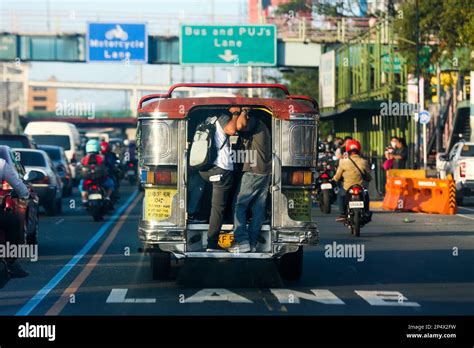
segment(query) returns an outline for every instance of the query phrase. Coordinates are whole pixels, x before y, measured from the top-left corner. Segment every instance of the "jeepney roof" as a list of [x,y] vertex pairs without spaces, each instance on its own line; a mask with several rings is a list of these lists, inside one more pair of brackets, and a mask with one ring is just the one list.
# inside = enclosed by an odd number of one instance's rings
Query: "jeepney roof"
[[229,107],[234,106],[242,106],[267,107],[273,113],[274,117],[282,119],[290,119],[290,114],[299,113],[318,113],[317,109],[300,100],[295,99],[269,98],[251,98],[239,96],[233,97],[200,97],[170,98],[160,99],[150,102],[138,109],[138,116],[147,117],[153,116],[153,113],[166,113],[168,118],[175,119],[181,119],[187,117],[189,113],[193,108],[202,107],[217,107],[224,106]]

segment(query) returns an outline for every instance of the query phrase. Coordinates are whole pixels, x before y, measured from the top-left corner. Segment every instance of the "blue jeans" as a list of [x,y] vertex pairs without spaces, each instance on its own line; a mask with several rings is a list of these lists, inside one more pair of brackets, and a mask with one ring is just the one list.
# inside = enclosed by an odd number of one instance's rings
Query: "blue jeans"
[[337,199],[339,210],[340,215],[346,215],[346,191],[342,186],[340,187],[339,188],[338,195]]
[[[235,203],[234,226],[234,238],[237,243],[249,242],[251,246],[256,246],[258,237],[265,217],[266,207],[266,200],[269,186],[270,174],[256,174],[248,172],[244,172],[242,179],[237,190],[238,194]],[[247,228],[246,224],[247,220],[247,212],[250,208],[252,212],[252,218]]]

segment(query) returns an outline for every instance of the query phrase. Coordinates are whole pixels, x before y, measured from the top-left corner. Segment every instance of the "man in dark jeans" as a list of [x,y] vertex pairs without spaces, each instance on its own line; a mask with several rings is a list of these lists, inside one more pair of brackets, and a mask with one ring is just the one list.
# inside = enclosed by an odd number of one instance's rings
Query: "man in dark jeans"
[[[269,130],[263,122],[259,118],[246,116],[245,118],[239,118],[237,125],[237,129],[246,154],[243,169],[243,174],[242,179],[237,190],[237,197],[235,203],[234,232],[235,244],[226,250],[233,253],[237,253],[256,252],[258,237],[265,217],[266,207],[266,200],[268,192],[271,172],[272,157],[271,138]],[[247,212],[250,209],[252,213],[252,218],[247,228]]]
[[204,180],[212,184],[212,189],[211,212],[209,222],[207,250],[209,252],[220,251],[218,244],[218,240],[227,203],[229,192],[231,190],[233,181],[233,165],[231,151],[231,146],[229,136],[236,134],[237,128],[237,119],[241,116],[242,112],[240,107],[233,107],[228,110],[230,114],[223,114],[219,116],[216,125],[216,131],[214,137],[214,144],[219,150],[213,167],[206,171],[200,171],[199,173]]

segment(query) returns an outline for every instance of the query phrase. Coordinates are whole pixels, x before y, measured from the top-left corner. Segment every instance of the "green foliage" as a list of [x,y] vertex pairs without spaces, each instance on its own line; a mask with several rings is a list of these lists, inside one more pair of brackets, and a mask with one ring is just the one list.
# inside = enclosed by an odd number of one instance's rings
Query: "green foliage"
[[[474,2],[470,0],[418,0],[418,12],[415,0],[407,0],[401,6],[396,16],[396,29],[399,36],[399,47],[402,54],[408,61],[410,72],[414,73],[418,60],[421,74],[426,77],[430,75],[430,65],[435,65],[438,61],[452,60],[462,47],[470,52],[474,49]],[[474,67],[473,60],[465,55],[458,57],[459,65],[454,64],[453,69],[469,70]],[[417,56],[417,24],[419,20],[419,51]]]
[[[287,85],[291,94],[309,96],[319,101],[319,70],[315,68],[295,68],[290,72],[284,72],[281,79],[273,77],[267,77],[268,80],[275,83],[282,83]],[[325,137],[330,134],[333,134],[333,121],[324,121],[320,123],[320,133],[321,137]]]
[[308,1],[306,0],[291,0],[290,2],[279,5],[277,9],[275,11],[276,14],[281,15],[291,13],[306,12],[311,11],[311,5],[308,5]]

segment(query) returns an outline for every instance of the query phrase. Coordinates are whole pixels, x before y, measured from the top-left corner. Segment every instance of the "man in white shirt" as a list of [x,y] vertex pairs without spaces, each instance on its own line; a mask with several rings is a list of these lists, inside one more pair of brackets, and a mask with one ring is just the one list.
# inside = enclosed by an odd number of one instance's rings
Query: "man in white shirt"
[[218,150],[217,157],[212,168],[206,171],[200,171],[201,177],[206,181],[212,184],[212,191],[211,212],[209,222],[207,251],[211,252],[219,250],[218,241],[229,193],[232,187],[233,181],[233,165],[231,153],[231,146],[229,136],[236,134],[237,128],[237,120],[242,113],[240,107],[233,107],[229,109],[230,114],[223,114],[219,116],[216,125],[216,131],[214,135],[214,144]]
[[[27,186],[23,183],[15,169],[8,163],[4,159],[0,158],[0,181],[5,180],[16,192],[20,198],[24,199],[28,198],[30,194]],[[6,241],[14,244],[18,244],[22,243],[23,235],[21,237],[20,224],[17,218],[10,214],[4,212],[0,212],[0,225],[6,233],[5,237]],[[15,258],[6,259],[9,272],[11,278],[18,278],[25,277],[29,274],[20,267]]]

